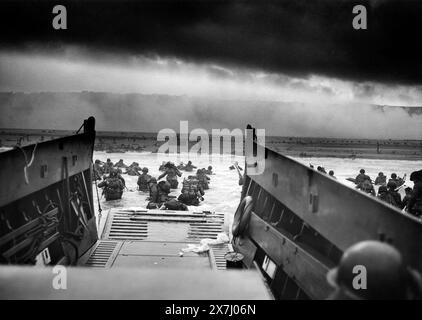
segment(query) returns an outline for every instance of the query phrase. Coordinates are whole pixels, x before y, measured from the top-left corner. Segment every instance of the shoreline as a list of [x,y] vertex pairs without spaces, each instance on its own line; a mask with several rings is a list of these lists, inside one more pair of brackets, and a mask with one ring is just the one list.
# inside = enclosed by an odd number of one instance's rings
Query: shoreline
[[[358,159],[399,160],[415,161],[422,160],[422,140],[361,139],[321,138],[297,137],[280,137],[268,136],[265,142],[267,147],[286,156],[302,158],[325,158]],[[98,130],[94,150],[109,153],[142,152],[156,153],[166,141],[157,141],[157,135],[153,133],[115,132],[103,132]],[[3,150],[7,148],[12,148],[17,145],[23,146],[74,134],[74,132],[62,130],[48,130],[0,129],[0,146]],[[188,148],[189,149],[198,142],[189,141]],[[230,149],[235,151],[233,138]],[[212,143],[210,139],[209,146],[211,151]],[[223,154],[221,141],[220,153]]]

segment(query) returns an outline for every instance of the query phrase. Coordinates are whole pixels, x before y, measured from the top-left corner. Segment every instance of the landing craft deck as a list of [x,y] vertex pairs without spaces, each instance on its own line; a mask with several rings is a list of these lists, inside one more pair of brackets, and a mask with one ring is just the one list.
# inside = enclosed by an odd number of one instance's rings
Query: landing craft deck
[[[1,175],[11,180],[10,188],[21,192],[0,191],[0,257],[5,264],[33,264],[40,261],[47,267],[59,264],[79,266],[68,271],[72,287],[64,293],[56,293],[50,284],[51,269],[0,267],[0,295],[9,298],[21,297],[74,298],[131,298],[186,299],[201,298],[224,299],[276,298],[281,299],[325,299],[331,290],[326,280],[327,271],[338,263],[343,252],[351,245],[362,240],[375,239],[391,243],[400,250],[406,264],[421,271],[421,245],[422,225],[417,219],[293,160],[255,143],[255,148],[264,148],[265,164],[246,162],[244,168],[242,199],[234,218],[233,238],[230,244],[221,240],[221,234],[229,229],[226,223],[234,212],[222,213],[204,206],[207,210],[188,211],[154,210],[132,207],[110,208],[102,221],[95,220],[92,175],[92,149],[95,137],[94,118],[85,122],[84,133],[6,152],[0,155]],[[132,200],[137,196],[143,204],[145,199],[133,191],[126,199],[116,200],[113,205],[139,205]],[[236,251],[239,261],[234,254],[226,261],[225,254]],[[226,271],[229,267],[242,267],[238,269]],[[97,233],[97,224],[104,227]],[[202,242],[207,238],[208,248]],[[34,158],[25,162],[25,157]],[[19,168],[17,173],[10,168]],[[214,196],[210,189],[208,196]],[[214,183],[219,181],[216,174]]]
[[230,249],[227,243],[214,244],[209,246],[209,251],[201,253],[189,252],[182,252],[190,245],[198,245],[202,239],[212,239],[216,240],[219,233],[223,232],[225,214],[206,211],[179,211],[165,210],[129,209],[120,208],[109,210],[101,238],[94,247],[81,258],[79,265],[91,267],[109,268],[114,267],[146,267],[169,268],[204,269],[226,270],[226,263],[224,256]]

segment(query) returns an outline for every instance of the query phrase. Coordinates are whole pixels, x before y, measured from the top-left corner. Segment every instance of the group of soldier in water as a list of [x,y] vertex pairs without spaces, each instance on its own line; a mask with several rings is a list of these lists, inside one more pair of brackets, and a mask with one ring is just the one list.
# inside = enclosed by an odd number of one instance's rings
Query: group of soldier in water
[[[415,184],[413,188],[405,186],[406,174],[402,177],[398,177],[396,173],[392,173],[389,180],[383,172],[379,172],[378,176],[373,180],[366,174],[364,169],[361,169],[356,178],[348,178],[347,180],[355,183],[357,189],[376,197],[382,201],[398,208],[417,217],[422,218],[422,170],[412,172],[410,176],[410,180]],[[316,170],[327,175],[327,173],[324,167],[318,166]],[[403,199],[398,191],[404,187],[405,194]],[[334,175],[334,171],[330,170],[328,174],[332,178],[337,179]],[[379,186],[377,194],[374,186]],[[311,168],[315,167],[311,164],[309,164]]]
[[[125,181],[121,174],[124,168],[124,174],[138,176],[138,191],[149,192],[149,201],[147,208],[151,209],[158,208],[177,210],[188,210],[187,206],[198,206],[203,199],[205,192],[209,187],[210,176],[212,173],[212,167],[199,169],[190,161],[186,164],[181,163],[177,166],[171,162],[163,162],[159,168],[162,173],[156,178],[148,174],[148,167],[141,168],[136,161],[128,166],[124,164],[122,159],[114,165],[109,158],[105,163],[97,159],[94,164],[94,174],[96,180],[103,180],[97,186],[103,189],[106,200],[120,199],[125,188]],[[422,170],[411,172],[410,179],[414,184],[413,189],[405,186],[406,176],[398,177],[396,173],[392,173],[389,180],[381,171],[373,181],[362,168],[356,178],[346,179],[355,183],[356,188],[406,212],[418,217],[422,217]],[[182,176],[182,171],[192,172],[196,169],[196,174],[189,175],[183,179],[181,193],[177,198],[169,195],[171,189],[177,189],[179,183],[178,178]],[[403,200],[398,190],[404,187],[405,194]],[[318,166],[317,170],[325,174],[327,173],[323,167]],[[331,178],[336,179],[331,169],[328,174]],[[241,168],[236,165],[231,169],[237,168],[240,173]],[[377,194],[374,186],[379,186]]]
[[[133,162],[130,166],[125,165],[122,159],[114,165],[109,158],[106,162],[95,160],[93,173],[94,172],[94,180],[102,180],[98,185],[103,191],[106,201],[120,199],[126,186],[122,174],[127,174],[133,176],[138,176],[137,184],[139,191],[149,193],[147,209],[153,209],[188,210],[187,206],[198,206],[204,198],[205,190],[209,189],[209,183],[210,179],[209,175],[213,174],[211,167],[199,169],[189,161],[185,164],[181,163],[177,166],[171,162],[163,162],[159,168],[162,173],[156,178],[148,174],[149,170],[147,167],[141,168],[137,162]],[[196,169],[196,174],[189,175],[183,179],[181,193],[177,198],[169,195],[172,189],[177,189],[179,184],[178,177],[183,176],[181,171],[192,172]],[[166,180],[160,180],[164,178],[165,176]]]

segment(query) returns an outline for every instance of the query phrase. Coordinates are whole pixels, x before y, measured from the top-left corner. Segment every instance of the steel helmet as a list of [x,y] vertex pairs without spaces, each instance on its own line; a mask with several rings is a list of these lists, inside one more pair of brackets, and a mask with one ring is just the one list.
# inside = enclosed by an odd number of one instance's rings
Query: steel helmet
[[[345,251],[341,259],[338,267],[329,271],[327,275],[327,279],[330,285],[342,292],[342,298],[371,300],[382,299],[408,299],[409,273],[402,260],[401,254],[393,246],[377,241],[363,241],[354,245]],[[354,288],[354,282],[359,273],[357,266],[363,269],[366,274],[366,286],[364,286]]]
[[361,174],[364,174],[365,172],[364,168],[363,170],[362,168],[360,171]]
[[149,171],[148,168],[144,167],[142,170],[142,172],[148,172]]
[[395,179],[396,177],[397,179],[397,174],[396,173],[392,173],[391,176],[391,178]]
[[380,186],[378,190],[378,194],[384,193],[388,191],[387,187],[383,185],[381,186]]
[[420,171],[415,171],[410,174],[410,180],[415,182],[416,181],[422,181],[422,170],[418,170]]

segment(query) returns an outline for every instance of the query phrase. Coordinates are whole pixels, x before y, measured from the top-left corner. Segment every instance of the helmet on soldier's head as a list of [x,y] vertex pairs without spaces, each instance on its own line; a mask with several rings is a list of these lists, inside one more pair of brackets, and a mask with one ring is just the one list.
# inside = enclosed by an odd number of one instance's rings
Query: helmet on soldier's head
[[153,177],[149,179],[148,182],[149,183],[157,183],[157,179],[154,177]]
[[115,168],[111,168],[110,171],[110,176],[113,177],[117,176],[118,172]]
[[402,260],[401,254],[392,246],[378,241],[362,241],[347,249],[344,253],[341,259],[338,267],[333,269],[328,272],[327,277],[328,283],[342,293],[342,298],[371,300],[374,299],[406,299],[408,295],[409,285],[409,273]]
[[171,187],[169,183],[165,181],[160,181],[159,184],[159,188],[160,186],[161,190],[167,193],[171,193],[170,192]]
[[396,173],[392,173],[391,176],[392,180],[393,179],[397,178],[397,174]]
[[383,172],[378,172],[380,173],[377,175],[382,176],[384,175]]
[[364,168],[363,170],[362,168],[360,171],[361,174],[364,174],[365,172]]
[[386,186],[382,185],[383,186],[380,186],[378,190],[378,194],[387,192],[388,190]]
[[208,170],[211,170],[212,168],[212,166],[208,166]]
[[418,170],[420,171],[415,171],[410,174],[410,181],[416,182],[417,181],[422,181],[422,170]]
[[148,173],[147,172],[149,171],[148,168],[144,167],[143,169],[142,167],[142,172]]
[[192,163],[192,161],[188,161],[188,163],[186,164],[191,165]]

